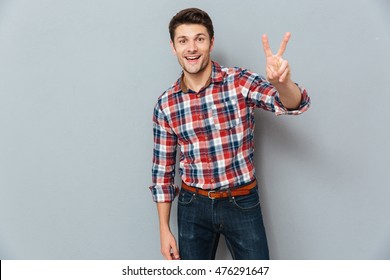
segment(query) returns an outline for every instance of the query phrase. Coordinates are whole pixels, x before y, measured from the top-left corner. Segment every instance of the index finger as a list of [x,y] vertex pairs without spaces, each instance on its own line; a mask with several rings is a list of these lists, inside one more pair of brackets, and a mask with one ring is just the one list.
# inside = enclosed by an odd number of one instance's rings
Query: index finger
[[286,32],[282,42],[278,51],[277,56],[281,57],[284,53],[286,49],[287,44],[291,36],[291,33],[290,32]]
[[266,34],[265,33],[262,37],[262,42],[265,55],[268,57],[273,55],[269,45],[268,38]]

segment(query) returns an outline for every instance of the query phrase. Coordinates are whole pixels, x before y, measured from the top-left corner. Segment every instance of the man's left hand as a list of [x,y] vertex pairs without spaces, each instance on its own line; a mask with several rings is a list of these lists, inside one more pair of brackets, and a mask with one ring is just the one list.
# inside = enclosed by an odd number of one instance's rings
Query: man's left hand
[[262,42],[266,59],[266,70],[267,80],[271,82],[274,85],[286,83],[290,80],[290,67],[288,61],[283,59],[282,56],[286,48],[288,42],[291,36],[290,32],[286,32],[284,37],[279,49],[276,55],[272,53],[271,49],[269,45],[268,38],[265,33],[262,37]]

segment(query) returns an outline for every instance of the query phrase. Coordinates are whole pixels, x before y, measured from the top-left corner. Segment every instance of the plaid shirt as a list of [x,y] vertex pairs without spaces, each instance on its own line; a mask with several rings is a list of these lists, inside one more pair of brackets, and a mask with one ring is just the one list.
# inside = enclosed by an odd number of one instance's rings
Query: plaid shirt
[[177,145],[180,145],[180,165],[179,170],[182,181],[188,185],[204,189],[215,189],[221,187],[231,187],[247,183],[254,179],[255,172],[253,159],[254,145],[254,108],[261,108],[279,115],[287,114],[292,115],[297,115],[307,110],[310,104],[310,99],[305,90],[299,86],[302,96],[300,107],[296,110],[287,110],[280,101],[277,90],[264,78],[252,72],[238,68],[223,68],[217,63],[213,62],[211,78],[208,85],[198,93],[190,90],[186,93],[181,78],[170,88],[160,96],[154,109],[153,120],[154,142],[152,177],[153,184],[150,188],[155,202],[169,202],[173,201],[178,191],[178,187],[174,185],[174,179]]

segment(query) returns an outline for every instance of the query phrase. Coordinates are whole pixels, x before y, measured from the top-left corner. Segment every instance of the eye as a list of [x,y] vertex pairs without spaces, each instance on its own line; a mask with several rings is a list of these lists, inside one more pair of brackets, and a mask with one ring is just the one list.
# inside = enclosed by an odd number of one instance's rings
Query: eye
[[186,43],[186,39],[181,39],[177,42],[179,42],[179,44],[185,44]]
[[198,40],[200,42],[202,42],[206,39],[203,37],[199,37]]

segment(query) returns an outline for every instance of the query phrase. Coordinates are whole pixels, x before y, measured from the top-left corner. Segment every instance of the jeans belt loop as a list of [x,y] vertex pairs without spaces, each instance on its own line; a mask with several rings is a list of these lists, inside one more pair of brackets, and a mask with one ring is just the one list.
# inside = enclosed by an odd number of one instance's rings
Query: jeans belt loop
[[227,191],[229,196],[229,200],[231,201],[235,199],[235,198],[236,197],[232,196],[231,191],[229,188]]

